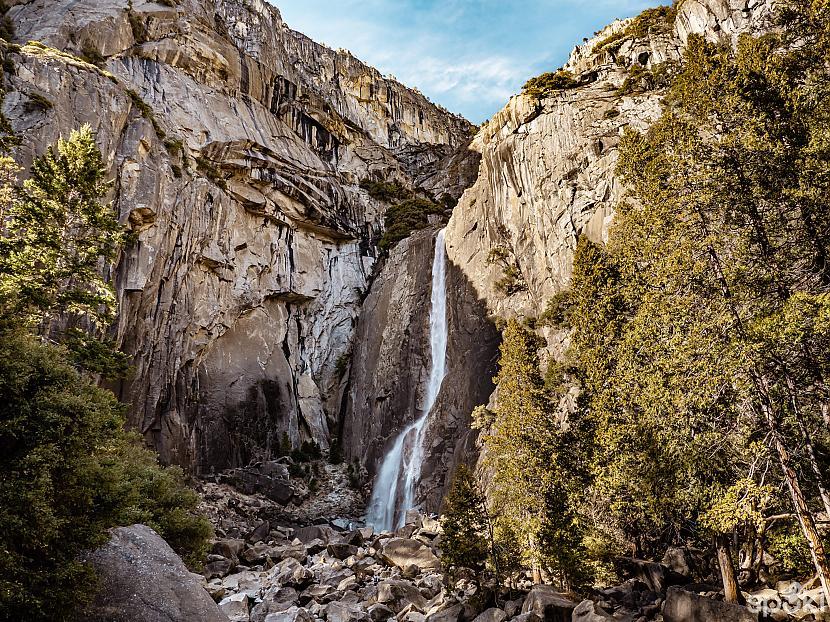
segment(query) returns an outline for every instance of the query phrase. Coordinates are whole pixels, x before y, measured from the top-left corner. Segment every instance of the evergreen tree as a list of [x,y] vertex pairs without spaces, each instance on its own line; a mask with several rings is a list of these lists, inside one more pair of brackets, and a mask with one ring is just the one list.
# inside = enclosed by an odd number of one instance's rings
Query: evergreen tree
[[575,515],[570,506],[570,492],[568,488],[572,478],[560,459],[563,439],[562,422],[551,403],[540,372],[538,354],[541,340],[515,320],[509,320],[503,333],[499,374],[495,380],[498,385],[497,407],[487,422],[479,416],[479,426],[484,428],[485,464],[493,473],[491,487],[492,503],[502,521],[511,523],[510,534],[515,533],[524,545],[524,562],[534,570],[534,580],[540,583],[543,571],[559,579],[562,585],[578,584],[586,580],[579,553],[581,535]]
[[106,327],[113,319],[116,305],[113,289],[102,275],[108,265],[114,261],[124,233],[110,205],[102,205],[101,200],[109,190],[101,154],[96,145],[92,129],[88,125],[71,133],[69,139],[61,139],[33,162],[30,175],[5,212],[6,228],[0,240],[0,298],[10,311],[24,316],[34,324],[43,324],[63,313],[76,322],[84,318],[99,328]]
[[[667,97],[665,115],[645,134],[628,131],[621,144],[619,172],[632,189],[632,200],[621,206],[606,249],[582,241],[577,255],[569,319],[575,328],[572,354],[584,391],[581,415],[585,429],[593,430],[594,496],[616,530],[638,550],[655,554],[662,543],[705,538],[702,517],[718,506],[739,481],[771,480],[770,465],[777,461],[779,482],[789,491],[791,506],[825,587],[829,562],[815,520],[816,508],[830,510],[823,458],[828,447],[827,337],[830,215],[825,204],[830,182],[830,82],[827,69],[830,8],[825,1],[807,3],[788,3],[781,15],[783,31],[757,38],[742,36],[736,51],[691,37],[682,67]],[[741,522],[719,521],[735,534],[758,533]]]
[[490,555],[491,528],[484,498],[479,490],[474,476],[465,464],[458,467],[446,500],[442,520],[444,535],[442,541],[442,560],[447,570],[462,568],[472,569],[480,576]]

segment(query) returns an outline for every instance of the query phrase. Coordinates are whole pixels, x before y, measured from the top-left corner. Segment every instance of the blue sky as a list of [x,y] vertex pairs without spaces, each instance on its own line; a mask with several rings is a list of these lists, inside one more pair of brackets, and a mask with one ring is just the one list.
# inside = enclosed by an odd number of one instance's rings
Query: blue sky
[[333,48],[347,48],[357,57],[409,86],[417,87],[431,99],[477,123],[493,115],[528,78],[562,65],[575,44],[618,17],[628,17],[660,2],[653,0],[271,0],[280,10],[289,26]]

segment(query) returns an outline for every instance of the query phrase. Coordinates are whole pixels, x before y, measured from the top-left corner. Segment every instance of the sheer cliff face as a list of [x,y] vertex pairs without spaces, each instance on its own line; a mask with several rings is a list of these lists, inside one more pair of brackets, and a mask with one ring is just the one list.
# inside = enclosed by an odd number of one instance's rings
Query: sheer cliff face
[[[202,471],[241,463],[274,450],[285,433],[295,442],[311,438],[327,446],[343,402],[342,364],[350,352],[360,305],[375,264],[375,243],[385,209],[358,186],[366,178],[393,180],[457,198],[470,182],[478,161],[466,152],[470,125],[343,52],[332,51],[287,28],[276,9],[261,0],[178,0],[162,3],[121,0],[32,0],[10,3],[19,42],[37,40],[75,56],[32,45],[8,52],[15,69],[8,77],[4,111],[25,141],[19,155],[24,164],[67,131],[85,122],[93,126],[114,180],[112,201],[134,235],[115,273],[121,309],[116,335],[133,358],[134,372],[120,389],[133,421],[166,459]],[[44,95],[51,107],[34,104],[31,94]],[[98,68],[73,56],[96,60]]]
[[[661,63],[679,59],[690,34],[701,34],[712,40],[734,42],[739,34],[763,28],[773,2],[769,0],[684,0],[670,33],[625,41],[616,51],[598,50],[598,42],[626,27],[628,22],[617,22],[574,50],[566,67],[584,84],[576,89],[561,91],[539,102],[523,95],[514,97],[478,134],[472,146],[483,155],[478,179],[462,198],[450,222],[447,235],[449,257],[467,277],[492,312],[501,316],[539,315],[553,295],[567,285],[571,275],[573,252],[580,234],[598,241],[605,238],[617,203],[626,191],[615,174],[618,141],[625,127],[644,130],[660,116],[662,91],[620,96],[617,92],[634,66],[650,69]],[[498,246],[519,269],[527,289],[508,297],[495,286],[504,271],[498,264],[487,264],[490,251]],[[562,334],[547,335],[554,352],[561,347]]]

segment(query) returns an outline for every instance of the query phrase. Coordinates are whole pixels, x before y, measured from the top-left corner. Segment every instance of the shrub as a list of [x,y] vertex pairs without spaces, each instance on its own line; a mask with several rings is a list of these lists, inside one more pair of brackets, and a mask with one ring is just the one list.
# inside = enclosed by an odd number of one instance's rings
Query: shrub
[[572,73],[564,70],[554,72],[548,72],[529,80],[523,87],[523,93],[533,98],[540,99],[549,96],[558,91],[576,88],[580,85]]
[[484,496],[480,491],[473,475],[465,465],[459,465],[446,500],[442,523],[444,534],[442,541],[442,561],[447,569],[468,568],[479,574],[483,571],[490,552],[488,544],[489,528]]
[[220,169],[210,160],[202,156],[196,157],[197,170],[222,190],[227,190],[227,182],[222,175]]
[[397,182],[363,180],[360,184],[361,188],[367,191],[370,196],[376,200],[386,202],[394,202],[406,199],[411,197],[412,193]]
[[597,43],[593,49],[594,53],[606,50],[616,52],[619,48],[623,41],[630,39],[641,39],[653,34],[664,34],[670,32],[674,24],[680,2],[676,2],[673,6],[661,6],[646,10],[635,18],[627,27],[609,36]]
[[444,214],[445,209],[429,200],[421,198],[409,198],[389,208],[385,217],[385,232],[379,244],[381,251],[388,252],[400,241],[410,236],[414,231],[426,228],[429,224],[428,216]]
[[14,38],[16,33],[14,24],[10,17],[7,14],[9,8],[4,0],[0,0],[0,39],[11,42]]
[[185,488],[180,470],[160,468],[153,453],[143,448],[138,437],[123,432],[122,408],[112,393],[100,388],[73,367],[64,348],[43,344],[6,320],[0,327],[0,468],[4,476],[0,480],[0,619],[64,620],[89,598],[95,583],[92,569],[78,560],[79,553],[107,541],[107,528],[142,521],[156,528],[180,554],[192,561],[202,555],[211,530],[208,523],[194,513],[198,497]]

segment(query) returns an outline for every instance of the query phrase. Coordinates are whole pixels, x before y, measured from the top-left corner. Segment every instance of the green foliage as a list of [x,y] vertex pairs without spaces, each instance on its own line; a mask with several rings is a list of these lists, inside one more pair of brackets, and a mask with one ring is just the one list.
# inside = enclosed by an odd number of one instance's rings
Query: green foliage
[[391,203],[404,200],[413,197],[412,192],[403,187],[402,185],[395,181],[390,182],[386,181],[375,181],[366,179],[360,182],[360,187],[367,191],[370,196],[376,200],[384,202]]
[[15,38],[15,26],[11,18],[7,15],[9,8],[5,1],[0,0],[0,39],[10,42]]
[[343,458],[342,445],[340,439],[334,439],[330,446],[328,459],[330,464],[340,464],[343,462]]
[[[18,169],[11,158],[0,158],[0,217],[6,225],[0,243],[0,472],[0,619],[69,620],[90,595],[95,583],[92,570],[80,560],[79,554],[106,541],[109,527],[142,521],[157,529],[180,554],[193,564],[202,558],[211,529],[208,522],[194,513],[199,497],[186,488],[181,470],[160,468],[155,454],[144,448],[139,437],[124,432],[123,409],[112,393],[98,387],[81,369],[110,378],[124,376],[127,362],[110,341],[100,337],[115,311],[113,292],[101,275],[101,267],[113,261],[122,231],[110,207],[98,202],[107,191],[102,160],[89,127],[84,127],[34,161],[30,177],[20,189],[14,185]],[[53,345],[31,334],[38,329],[66,345]],[[80,330],[91,325],[99,330]]]
[[18,313],[33,324],[42,324],[62,313],[75,321],[86,320],[103,329],[114,318],[115,296],[112,287],[101,275],[100,263],[109,264],[114,261],[124,232],[111,207],[99,202],[109,189],[103,162],[90,127],[85,125],[81,130],[72,132],[69,139],[62,139],[33,162],[30,177],[5,211],[6,229],[0,241],[0,303],[10,312]]
[[527,286],[524,280],[519,264],[518,259],[508,246],[504,245],[497,245],[491,249],[487,261],[487,265],[496,265],[500,267],[502,271],[502,276],[496,281],[495,285],[496,289],[506,296],[511,296],[517,293],[527,290]]
[[99,66],[104,63],[106,59],[104,57],[98,50],[94,43],[87,39],[82,45],[81,52],[83,60],[93,65]]
[[[790,496],[804,495],[807,508],[824,506],[818,494],[827,467],[823,457],[830,445],[823,413],[828,396],[830,291],[830,215],[825,208],[830,182],[830,78],[825,67],[830,54],[829,4],[789,2],[781,15],[782,31],[760,37],[743,36],[734,50],[691,37],[681,68],[673,79],[662,118],[644,135],[628,130],[620,145],[619,172],[636,199],[621,204],[606,247],[579,240],[567,314],[552,313],[574,328],[569,359],[580,382],[580,407],[568,423],[587,444],[583,458],[591,470],[584,511],[597,526],[590,539],[653,556],[668,544],[708,545],[711,533],[729,533],[743,542],[761,544],[769,515],[786,511]],[[808,536],[812,519],[809,511],[803,516]],[[791,487],[792,494],[770,494]]]
[[129,0],[127,10],[128,18],[133,36],[136,43],[140,45],[147,42],[148,38],[148,34],[144,20],[134,12],[132,0]]
[[624,40],[635,39],[643,39],[651,35],[670,33],[677,15],[679,3],[675,2],[672,6],[661,6],[646,10],[631,21],[627,27],[609,36],[597,43],[594,49],[594,53],[606,50],[616,52]]
[[[166,132],[162,129],[157,120],[151,106],[147,104],[137,92],[131,89],[127,89],[126,92],[133,104],[139,111],[144,118],[150,122],[158,138],[164,141],[166,137]],[[171,144],[175,144],[174,140]]]
[[158,529],[177,551],[194,561],[204,553],[207,538],[211,535],[208,523],[194,513],[198,497],[185,488],[180,470],[159,468],[154,454],[141,446],[139,439],[123,432],[122,408],[111,393],[97,387],[70,364],[66,350],[42,344],[5,320],[0,332],[0,461],[3,477],[0,481],[0,619],[66,620],[94,589],[94,573],[78,556],[82,551],[107,541],[106,528],[142,521]]
[[[490,423],[481,431],[485,449],[485,466],[494,472],[490,491],[494,509],[504,532],[523,544],[522,562],[529,567],[543,567],[564,586],[580,585],[588,580],[581,543],[582,530],[571,503],[572,492],[579,488],[574,472],[569,468],[569,438],[552,404],[539,370],[538,350],[541,345],[540,339],[513,319],[504,328],[498,378],[498,401],[494,411],[478,410],[473,418],[479,425]],[[509,542],[502,544],[510,548],[516,544]]]
[[550,96],[557,92],[572,89],[578,87],[579,83],[571,72],[564,70],[560,70],[556,72],[547,72],[541,75],[528,80],[523,87],[523,93],[536,99],[542,99]]
[[196,157],[197,171],[213,182],[216,186],[222,190],[227,190],[227,183],[220,170],[212,161],[203,156]]
[[28,94],[28,101],[26,107],[29,112],[37,110],[49,110],[53,108],[53,103],[46,97],[38,93],[32,93]]
[[390,207],[387,211],[385,217],[385,232],[379,243],[379,248],[384,252],[388,252],[400,241],[407,238],[415,231],[423,229],[429,226],[429,215],[444,215],[445,209],[429,200],[418,197],[406,199]]
[[672,75],[675,68],[673,63],[666,62],[656,65],[649,70],[639,65],[633,66],[629,71],[628,75],[622,85],[617,92],[619,96],[638,94],[667,87],[671,84]]
[[442,564],[451,572],[455,569],[465,568],[473,570],[480,576],[490,554],[489,546],[488,515],[484,497],[479,488],[474,476],[466,465],[460,465],[456,471],[450,490],[446,499],[442,521],[444,533],[442,540]]

